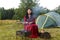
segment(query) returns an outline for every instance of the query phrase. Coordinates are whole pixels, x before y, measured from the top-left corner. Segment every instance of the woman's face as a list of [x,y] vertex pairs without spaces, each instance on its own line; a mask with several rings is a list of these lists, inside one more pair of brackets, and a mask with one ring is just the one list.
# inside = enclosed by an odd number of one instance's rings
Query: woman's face
[[32,9],[28,9],[27,12],[29,15],[30,15],[32,11],[30,10]]

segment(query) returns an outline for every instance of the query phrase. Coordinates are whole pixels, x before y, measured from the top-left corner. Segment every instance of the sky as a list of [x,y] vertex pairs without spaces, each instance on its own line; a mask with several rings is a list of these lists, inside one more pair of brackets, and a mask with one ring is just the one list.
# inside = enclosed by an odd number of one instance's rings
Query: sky
[[4,7],[5,9],[14,8],[18,8],[20,1],[21,0],[0,0],[0,7]]
[[42,6],[51,10],[52,10],[59,6],[60,4],[60,0],[40,0],[40,6]]
[[[51,10],[52,10],[59,6],[60,4],[60,0],[40,0],[40,6],[45,7],[43,8],[47,8]],[[4,7],[5,9],[14,8],[18,8],[20,1],[21,0],[0,0],[0,7]]]

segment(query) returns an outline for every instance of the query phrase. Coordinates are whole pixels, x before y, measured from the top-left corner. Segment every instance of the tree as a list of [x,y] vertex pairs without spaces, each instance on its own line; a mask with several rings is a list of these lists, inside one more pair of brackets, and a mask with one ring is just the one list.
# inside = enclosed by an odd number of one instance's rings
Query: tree
[[4,10],[3,6],[1,9],[0,7],[0,19],[2,19]]
[[55,9],[54,10],[54,11],[60,14],[60,5]]
[[0,8],[0,15],[2,16],[0,16],[2,20],[8,19],[12,19],[13,15],[15,14],[14,9],[10,9],[6,10],[4,8]]
[[15,14],[14,9],[10,9],[6,10],[7,12],[6,11],[7,15],[7,19],[12,19],[13,15]]
[[0,21],[1,19],[1,11],[0,13]]
[[16,17],[16,18],[21,20],[24,16],[26,13],[26,9],[28,8],[32,8],[37,5],[37,0],[20,0],[21,2],[19,6],[19,7],[20,8],[15,10],[15,14],[13,18]]

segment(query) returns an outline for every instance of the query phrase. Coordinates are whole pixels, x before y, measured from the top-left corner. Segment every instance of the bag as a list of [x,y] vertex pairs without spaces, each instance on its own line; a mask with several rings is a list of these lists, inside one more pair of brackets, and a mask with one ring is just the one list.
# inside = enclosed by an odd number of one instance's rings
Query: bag
[[40,38],[50,39],[51,37],[50,33],[46,32],[42,33],[39,33]]
[[25,36],[26,37],[30,35],[30,32],[29,32],[25,30],[19,30],[21,31],[17,31],[16,34],[17,35],[21,36]]

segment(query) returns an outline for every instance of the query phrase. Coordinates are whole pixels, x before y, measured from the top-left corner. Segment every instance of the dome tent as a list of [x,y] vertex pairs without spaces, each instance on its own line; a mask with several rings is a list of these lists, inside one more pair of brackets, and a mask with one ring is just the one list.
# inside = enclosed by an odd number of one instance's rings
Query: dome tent
[[50,12],[45,15],[49,15],[54,18],[55,21],[57,25],[57,27],[60,27],[60,14],[55,12]]
[[60,20],[59,22],[60,18],[60,15],[58,13],[54,12],[49,12],[49,13],[42,15],[38,16],[36,20],[36,24],[37,24],[39,28],[43,28],[46,27],[44,28],[48,27],[52,27],[53,26],[54,27],[55,26],[59,27],[60,25]]

